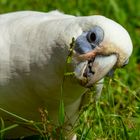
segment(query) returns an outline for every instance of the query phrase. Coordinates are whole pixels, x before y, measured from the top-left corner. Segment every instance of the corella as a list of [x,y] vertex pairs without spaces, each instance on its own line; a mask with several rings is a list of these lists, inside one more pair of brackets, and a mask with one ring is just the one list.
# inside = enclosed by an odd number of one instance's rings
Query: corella
[[[46,13],[30,11],[20,11],[22,12],[17,12],[0,15],[0,109],[5,109],[0,111],[0,115],[6,124],[10,126],[12,124],[17,123],[17,120],[11,115],[5,112],[5,110],[12,113],[22,117],[28,120],[40,121],[41,115],[40,117],[39,108],[47,110],[52,124],[58,125],[58,115],[60,100],[63,100],[65,115],[65,120],[64,124],[66,129],[70,129],[69,124],[73,124],[73,123],[77,117],[85,90],[96,84],[99,92],[101,92],[102,86],[98,85],[98,83],[113,69],[120,68],[127,64],[132,52],[132,43],[128,32],[119,24],[103,16],[94,15],[94,16],[77,17],[63,14],[57,11]],[[36,134],[36,132],[20,124],[16,128],[6,132],[6,138],[15,138],[23,136],[27,136]],[[66,60],[69,55],[69,49],[71,49],[71,62],[67,65]],[[73,75],[64,77],[67,68],[67,72],[72,72]],[[76,136],[74,136],[75,140]]]

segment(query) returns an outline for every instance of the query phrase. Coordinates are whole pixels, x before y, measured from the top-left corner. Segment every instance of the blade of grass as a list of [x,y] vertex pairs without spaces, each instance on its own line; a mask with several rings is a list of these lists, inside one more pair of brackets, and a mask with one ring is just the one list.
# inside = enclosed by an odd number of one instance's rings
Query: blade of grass
[[100,125],[101,134],[103,134],[103,129],[101,119],[100,107],[98,102],[96,102],[96,108],[98,117],[99,127]]
[[[30,124],[36,128],[38,132],[42,135],[43,138],[44,136],[44,135],[41,130],[35,123],[33,120],[28,120],[22,117],[8,111],[2,108],[0,108],[0,110],[16,118],[29,124]],[[11,126],[10,128],[13,128],[14,126],[13,127]]]
[[24,118],[17,115],[6,110],[0,107],[0,110],[12,116],[21,120],[25,122],[31,123],[33,121],[30,121]]
[[[0,118],[1,120],[1,129],[2,131],[5,127],[5,126],[4,122],[2,118]],[[4,132],[2,133],[0,133],[0,139],[3,140]]]
[[84,138],[85,131],[86,127],[86,123],[84,123],[83,126],[81,134],[82,134],[80,138],[80,140],[83,140]]
[[64,123],[65,117],[64,104],[63,100],[60,100],[59,113],[59,124],[62,126]]
[[119,119],[119,120],[121,123],[123,127],[124,135],[122,135],[126,137],[124,138],[127,140],[129,140],[129,137],[126,126],[125,125],[123,119],[120,115],[112,114],[108,115],[116,118]]
[[7,127],[1,130],[0,129],[0,133],[3,133],[4,132],[12,129],[19,126],[18,124],[14,124],[12,125]]
[[131,93],[133,94],[138,101],[140,101],[140,99],[136,94],[136,92],[132,90],[127,86],[120,81],[121,80],[114,79],[113,80],[119,84],[121,86],[125,88]]

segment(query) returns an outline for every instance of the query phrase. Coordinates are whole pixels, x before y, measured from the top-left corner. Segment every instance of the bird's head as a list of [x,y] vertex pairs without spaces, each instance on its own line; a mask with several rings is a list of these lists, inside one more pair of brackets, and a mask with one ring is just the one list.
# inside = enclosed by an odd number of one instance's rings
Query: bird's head
[[82,30],[81,34],[76,37],[75,43],[74,56],[74,60],[76,60],[76,64],[75,73],[76,77],[80,80],[81,84],[86,87],[90,87],[101,79],[106,75],[113,69],[119,68],[122,67],[128,63],[130,55],[131,55],[132,51],[132,42],[128,33],[122,26],[115,22],[105,17],[101,16],[90,16],[88,17],[82,17],[77,20],[81,21],[82,20],[84,22],[79,22],[80,26]]

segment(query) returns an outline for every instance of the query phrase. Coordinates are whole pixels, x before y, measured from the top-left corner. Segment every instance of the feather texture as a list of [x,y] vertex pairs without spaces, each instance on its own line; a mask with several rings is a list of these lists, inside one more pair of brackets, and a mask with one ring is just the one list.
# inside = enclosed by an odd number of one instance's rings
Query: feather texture
[[[84,32],[88,30],[95,25],[99,25],[104,29],[105,35],[104,42],[113,42],[117,46],[124,46],[121,50],[125,51],[125,59],[131,55],[132,51],[132,44],[129,36],[127,32],[119,25],[113,21],[101,16],[77,17],[69,15],[65,15],[56,11],[48,13],[44,13],[28,11],[24,11],[22,12],[18,12],[0,15],[0,107],[30,120],[40,120],[40,115],[38,110],[41,106],[41,108],[47,108],[50,116],[53,121],[56,125],[58,122],[58,116],[59,104],[61,96],[61,87],[63,82],[63,78],[65,70],[66,59],[68,54],[68,50],[73,37],[76,38]],[[65,108],[66,114],[71,121],[75,119],[75,115],[78,111],[85,88],[80,85],[74,77],[66,77],[64,82],[63,89],[63,97]],[[11,118],[1,111],[0,114],[4,119]],[[126,35],[120,35],[120,42],[115,38],[119,32]],[[20,134],[18,135],[13,133],[8,135],[14,137],[20,136],[25,134]],[[113,33],[114,39],[110,36],[115,27],[116,32]],[[74,71],[73,68],[76,64],[71,67],[72,71]],[[30,134],[25,131],[26,135],[31,135]],[[126,49],[127,46],[131,46],[129,47]]]

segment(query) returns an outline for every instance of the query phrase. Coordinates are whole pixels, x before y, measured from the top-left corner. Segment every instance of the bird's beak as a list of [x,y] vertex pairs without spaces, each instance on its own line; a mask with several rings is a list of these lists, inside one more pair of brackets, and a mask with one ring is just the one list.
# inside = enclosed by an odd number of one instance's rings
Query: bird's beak
[[88,65],[92,65],[88,68],[91,68],[91,70],[93,74],[91,74],[88,78],[87,76],[88,80],[88,83],[87,81],[86,87],[89,87],[94,86],[92,85],[101,79],[106,75],[107,75],[109,71],[113,68],[117,61],[117,56],[113,54],[114,55],[106,56],[96,56],[94,61],[89,63],[92,63]]
[[117,61],[117,56],[114,54],[108,56],[98,55],[93,59],[95,60],[92,60],[81,62],[78,64],[75,70],[76,77],[80,80],[81,84],[86,87],[90,87],[94,85],[93,84],[97,82],[101,79],[106,75],[107,75],[109,71],[113,68]]

